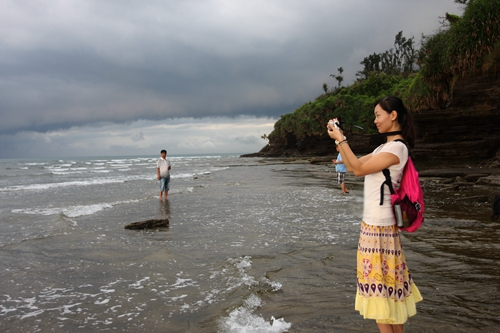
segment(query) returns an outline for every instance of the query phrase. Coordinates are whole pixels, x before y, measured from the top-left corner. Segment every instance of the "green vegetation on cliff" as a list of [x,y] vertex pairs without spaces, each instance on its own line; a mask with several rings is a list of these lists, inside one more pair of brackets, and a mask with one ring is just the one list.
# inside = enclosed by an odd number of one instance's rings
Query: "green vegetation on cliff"
[[367,130],[373,127],[373,108],[374,104],[379,97],[383,95],[393,94],[400,95],[406,91],[412,81],[412,77],[405,78],[401,75],[391,75],[381,72],[377,73],[373,73],[365,79],[356,82],[351,86],[337,89],[333,92],[324,94],[318,97],[315,101],[309,102],[298,108],[292,113],[284,115],[276,122],[274,130],[269,137],[272,140],[273,136],[282,137],[288,133],[292,133],[298,138],[303,138],[309,136],[319,136],[326,135],[326,124],[328,120],[334,117],[341,117],[344,129],[349,132],[354,132],[359,129],[353,125],[359,126]]
[[292,113],[284,115],[275,123],[274,131],[267,137],[271,140],[284,137],[291,132],[298,139],[310,136],[326,136],[325,125],[330,118],[341,117],[346,132],[357,132],[359,126],[364,128],[367,133],[374,133],[373,118],[373,107],[378,98],[388,95],[396,95],[405,100],[408,107],[414,111],[446,108],[452,101],[453,86],[456,80],[483,72],[500,72],[500,0],[455,0],[466,6],[462,17],[446,13],[447,27],[432,36],[424,37],[420,51],[415,49],[413,38],[406,39],[401,32],[396,35],[394,48],[380,54],[375,53],[365,58],[361,63],[364,67],[357,75],[359,79],[349,87],[339,87],[342,80],[342,67],[339,68],[339,75],[331,75],[340,83],[338,87],[329,92],[326,84],[323,85],[324,94],[298,108]]
[[498,72],[500,61],[500,0],[474,0],[468,2],[462,17],[446,14],[446,19],[449,23],[449,28],[438,33],[426,39],[421,48],[418,61],[421,68],[411,87],[409,94],[412,106],[415,110],[430,109],[443,109],[452,102],[452,96],[453,86],[457,79],[466,77],[486,72]]

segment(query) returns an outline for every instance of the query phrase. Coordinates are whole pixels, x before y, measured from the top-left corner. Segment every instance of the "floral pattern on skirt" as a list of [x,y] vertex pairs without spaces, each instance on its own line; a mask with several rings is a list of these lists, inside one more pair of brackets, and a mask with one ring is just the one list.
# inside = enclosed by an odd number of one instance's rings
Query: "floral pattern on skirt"
[[422,300],[419,290],[414,284],[407,266],[400,239],[398,226],[371,226],[362,221],[357,256],[357,290],[355,307],[364,318],[375,319],[378,323],[393,324],[404,324],[408,318],[416,314],[416,303]]

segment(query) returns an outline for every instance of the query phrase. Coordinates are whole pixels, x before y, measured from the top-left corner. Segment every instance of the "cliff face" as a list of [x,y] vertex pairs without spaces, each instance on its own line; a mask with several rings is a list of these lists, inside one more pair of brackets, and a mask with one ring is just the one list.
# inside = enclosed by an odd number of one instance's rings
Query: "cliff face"
[[[467,163],[478,164],[482,162],[494,167],[500,167],[500,73],[495,73],[458,80],[455,84],[453,91],[453,99],[451,104],[446,110],[428,110],[415,114],[415,119],[418,135],[414,149],[412,153],[417,161],[432,164],[462,164]],[[296,156],[332,156],[336,154],[334,141],[327,137],[309,137],[299,140],[292,134],[283,139],[273,140],[259,152],[243,156],[264,156],[273,157]],[[375,136],[363,135],[349,135],[349,144],[355,153],[368,153],[381,143],[381,139]]]
[[[337,154],[334,141],[325,135],[324,137],[312,136],[299,140],[292,134],[288,134],[285,139],[281,139],[273,140],[258,153],[243,155],[245,157],[302,157],[325,156],[332,156]],[[349,137],[349,144],[355,153],[366,153],[370,152],[374,149],[381,143],[380,139],[366,135],[351,135]]]
[[419,137],[416,143],[416,147],[413,153],[421,159],[436,162],[442,159],[446,161],[459,163],[464,160],[480,162],[493,158],[499,149],[500,145],[500,74],[489,74],[458,80],[453,88],[453,99],[450,107],[444,110],[434,110],[424,111],[416,115],[415,119],[417,126]]

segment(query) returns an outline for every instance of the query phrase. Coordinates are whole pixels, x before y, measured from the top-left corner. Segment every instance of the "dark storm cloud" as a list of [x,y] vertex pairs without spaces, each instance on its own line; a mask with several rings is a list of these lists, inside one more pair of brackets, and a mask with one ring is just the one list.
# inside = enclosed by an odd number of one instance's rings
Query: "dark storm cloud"
[[17,1],[3,1],[0,20],[0,135],[13,134],[25,131],[43,132],[102,123],[126,123],[141,119],[156,120],[171,118],[251,115],[277,118],[320,94],[322,85],[337,68],[343,65],[347,84],[351,82],[362,58],[370,53],[382,51],[390,47],[396,33],[403,29],[406,36],[429,33],[438,26],[438,16],[455,8],[452,0],[372,1],[189,1],[87,1],[41,2]]
[[[2,89],[0,93],[0,108],[4,120],[0,125],[0,132],[16,132],[20,130],[44,131],[105,121],[122,122],[144,119],[162,119],[172,117],[201,117],[219,115],[249,114],[278,116],[290,108],[297,99],[292,97],[279,99],[280,90],[287,89],[288,84],[278,82],[284,77],[288,77],[290,82],[297,82],[301,79],[292,73],[280,73],[280,69],[288,71],[283,65],[271,63],[274,59],[260,59],[244,56],[233,59],[225,59],[187,49],[184,59],[194,74],[185,75],[160,59],[151,59],[145,64],[119,64],[87,51],[67,52],[48,50],[38,50],[34,52],[16,53],[14,62],[4,71]],[[273,99],[267,103],[266,97]]]

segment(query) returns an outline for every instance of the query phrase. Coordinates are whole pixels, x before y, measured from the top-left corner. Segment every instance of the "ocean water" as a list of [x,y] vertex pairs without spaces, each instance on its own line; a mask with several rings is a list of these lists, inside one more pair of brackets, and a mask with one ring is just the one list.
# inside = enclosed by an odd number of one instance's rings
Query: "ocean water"
[[[350,195],[343,195],[335,183],[332,167],[270,159],[221,156],[173,156],[169,201],[159,201],[155,169],[156,157],[131,157],[0,160],[0,332],[7,332],[311,332],[376,332],[375,323],[363,319],[354,310],[356,251],[362,205],[362,186],[351,177]],[[406,325],[409,332],[464,332],[495,331],[500,323],[498,298],[490,296],[498,291],[500,271],[497,262],[499,228],[494,224],[481,222],[463,213],[454,215],[442,210],[437,200],[430,208],[430,223],[414,235],[403,235],[403,242],[412,274],[424,297],[418,308],[419,314]],[[171,221],[168,228],[146,231],[124,230],[125,223],[165,217]]]

